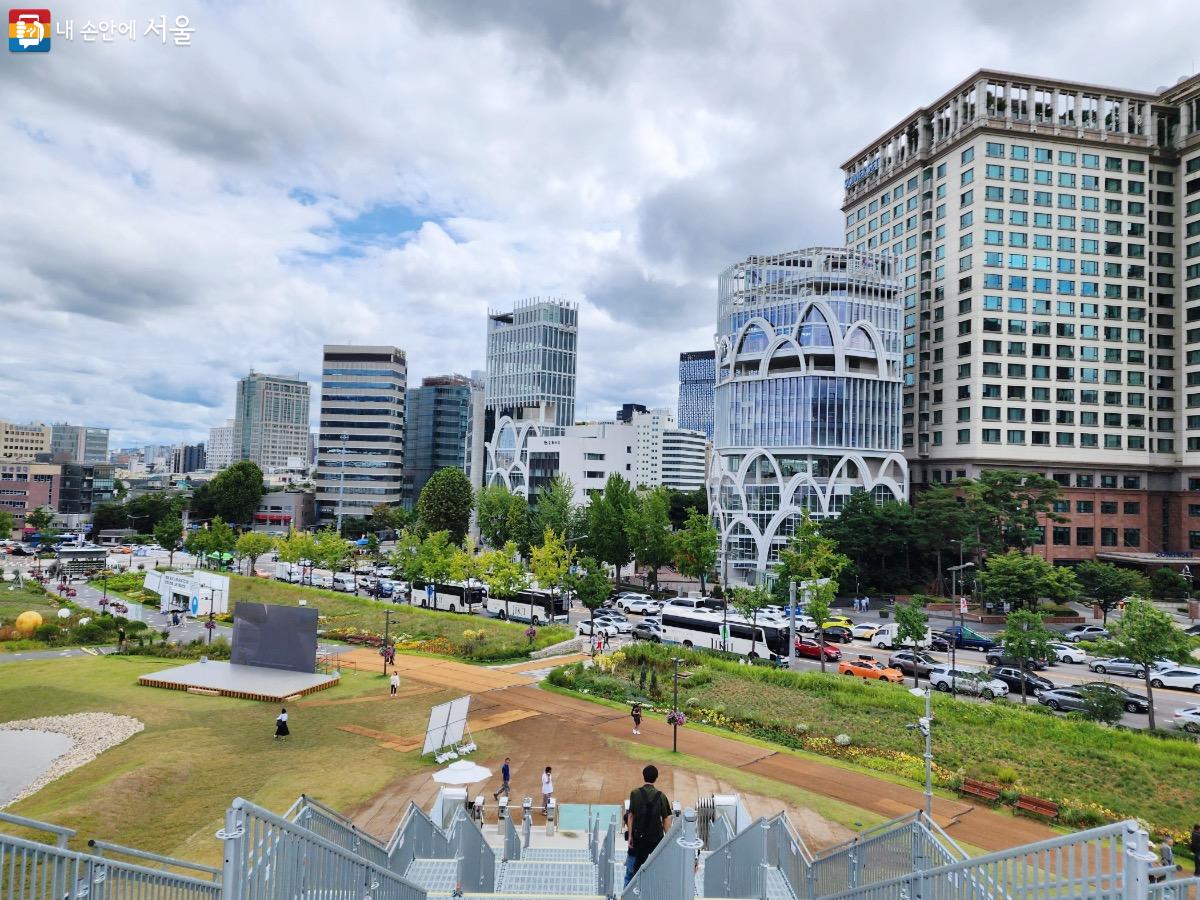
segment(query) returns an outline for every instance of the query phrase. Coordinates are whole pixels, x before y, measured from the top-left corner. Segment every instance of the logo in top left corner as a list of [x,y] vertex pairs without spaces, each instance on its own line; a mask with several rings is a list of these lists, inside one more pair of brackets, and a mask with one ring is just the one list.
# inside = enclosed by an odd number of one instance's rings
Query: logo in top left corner
[[51,45],[51,15],[49,9],[9,9],[9,48],[11,52],[49,52]]

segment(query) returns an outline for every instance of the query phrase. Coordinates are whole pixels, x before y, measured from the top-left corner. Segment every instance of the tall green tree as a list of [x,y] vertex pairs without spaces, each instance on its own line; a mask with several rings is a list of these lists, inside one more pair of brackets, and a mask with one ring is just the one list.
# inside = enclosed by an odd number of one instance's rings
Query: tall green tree
[[956,490],[943,485],[936,485],[917,495],[913,509],[915,542],[925,552],[933,556],[936,566],[936,583],[939,594],[947,593],[944,581],[944,553],[949,552],[954,557],[968,557],[977,549],[979,528],[974,509],[968,506],[965,498]]
[[509,541],[519,541],[525,537],[530,517],[529,505],[523,497],[512,493],[502,485],[490,485],[479,489],[476,499],[476,515],[480,533],[487,547],[499,548]]
[[[1056,638],[1045,626],[1042,615],[1027,610],[1019,609],[1012,612],[1007,616],[1005,628],[999,637],[999,641],[1006,655],[1015,660],[1023,675],[1028,672],[1029,660],[1046,659],[1050,657],[1050,645]],[[1028,703],[1026,682],[1022,677],[1021,688],[1021,696],[1023,705]]]
[[[816,620],[819,646],[824,647],[824,624],[838,589],[838,578],[850,561],[844,554],[838,552],[835,542],[823,534],[820,525],[805,512],[788,544],[781,552],[776,570],[780,580],[797,582],[798,593],[805,598],[806,613]],[[825,656],[822,652],[819,657],[822,672],[825,672]]]
[[693,491],[681,491],[673,489],[668,490],[670,506],[669,511],[672,527],[677,530],[683,527],[690,510],[695,509],[704,514],[708,514],[708,498],[706,488],[700,487]]
[[422,541],[417,554],[417,568],[421,579],[429,583],[439,584],[449,582],[453,573],[456,548],[448,532],[444,530],[428,534]]
[[1158,609],[1148,600],[1136,598],[1127,603],[1123,615],[1113,626],[1111,639],[1103,644],[1102,650],[1133,660],[1144,667],[1144,678],[1149,706],[1149,729],[1156,728],[1151,667],[1158,658],[1184,659],[1190,657],[1191,639],[1180,629],[1175,626],[1170,616]]
[[984,596],[993,601],[1007,600],[1016,608],[1024,608],[1032,612],[1036,611],[1039,599],[1045,598],[1057,603],[1064,603],[1076,599],[1079,593],[1079,584],[1070,568],[1054,566],[1041,557],[1013,550],[1006,553],[990,555],[984,568],[976,577]]
[[0,510],[0,539],[9,539],[15,527],[15,520],[13,514],[7,510]]
[[34,529],[39,532],[47,530],[53,521],[55,513],[53,509],[47,506],[41,506],[27,512],[25,516],[25,525]]
[[264,493],[263,474],[258,465],[248,460],[240,460],[219,473],[209,484],[214,515],[234,524],[243,525],[250,523]]
[[489,551],[483,555],[483,579],[488,588],[489,596],[502,600],[506,604],[501,618],[510,619],[510,599],[527,586],[529,576],[520,561],[515,542],[510,541],[502,548]]
[[540,587],[556,593],[562,590],[575,557],[575,549],[568,547],[564,536],[547,527],[540,545],[532,548],[530,552],[530,568]]
[[452,559],[451,568],[451,577],[456,581],[460,581],[469,585],[481,582],[483,577],[484,565],[483,560],[473,540],[468,536],[465,540],[463,546],[455,549]]
[[749,658],[757,658],[756,646],[757,630],[757,619],[760,612],[772,603],[774,599],[766,586],[761,584],[749,587],[739,587],[734,589],[733,594],[732,605],[740,615],[751,623],[752,644]]
[[[129,527],[130,521],[125,507],[119,503],[108,502],[97,504],[93,510],[93,535],[96,539],[102,531],[121,529]],[[153,528],[148,528],[140,533],[153,533]],[[146,528],[143,522],[138,523]]]
[[675,566],[681,574],[699,580],[701,592],[705,591],[706,579],[716,566],[720,538],[717,529],[708,515],[694,508],[689,512],[682,528],[674,534],[673,545]]
[[183,529],[182,520],[177,517],[169,517],[161,520],[153,527],[154,540],[169,553],[169,566],[173,566],[173,555],[180,545]]
[[658,590],[658,569],[673,559],[675,549],[669,514],[669,498],[667,488],[661,487],[641,491],[636,494],[626,522],[626,532],[636,563],[649,573],[654,589]]
[[468,531],[474,500],[471,484],[465,473],[460,469],[449,467],[438,470],[433,474],[422,489],[417,505],[417,517],[425,533],[448,532],[452,544],[460,544]]
[[969,507],[973,509],[979,543],[992,554],[1012,549],[1024,550],[1036,544],[1042,532],[1041,517],[1050,522],[1067,521],[1064,517],[1053,512],[1054,503],[1061,498],[1061,488],[1054,480],[1035,473],[995,469],[983,471],[977,480],[960,479],[952,484],[963,493]]
[[593,493],[587,516],[588,530],[588,546],[598,561],[616,566],[619,578],[621,568],[631,560],[632,552],[625,527],[636,500],[632,487],[621,475],[614,473],[609,475],[603,490]]
[[238,537],[235,546],[235,550],[237,554],[247,559],[248,564],[247,571],[248,576],[254,576],[257,559],[261,556],[271,551],[274,546],[274,542],[270,536],[259,532],[247,531]]
[[335,573],[346,567],[351,555],[350,544],[332,527],[326,527],[317,532],[315,536],[315,560],[322,566],[329,569]]
[[1145,596],[1149,594],[1149,581],[1137,571],[1091,560],[1085,560],[1076,565],[1074,570],[1083,595],[1093,601],[1102,611],[1103,621],[1107,624],[1108,614],[1126,597],[1136,595]]
[[209,553],[225,553],[232,552],[236,544],[237,537],[232,527],[218,515],[209,524]]
[[1149,581],[1150,594],[1155,599],[1161,601],[1175,600],[1187,596],[1189,585],[1188,581],[1179,573],[1167,567],[1160,567],[1151,574]]
[[574,502],[575,488],[570,478],[559,473],[551,481],[547,488],[538,493],[530,514],[528,544],[532,546],[540,541],[547,530],[555,532],[571,543],[581,534],[586,516]]
[[276,540],[276,548],[277,556],[280,561],[295,564],[303,561],[314,562],[319,555],[316,540],[313,535],[307,532],[299,532],[292,530],[286,537]]
[[[900,646],[908,645],[915,656],[919,651],[919,645],[925,640],[928,629],[928,615],[916,596],[909,603],[896,603],[894,613],[897,628],[896,643]],[[919,686],[919,673],[915,664],[913,670],[914,686]]]
[[420,554],[422,542],[416,531],[410,528],[401,531],[397,538],[394,551],[389,555],[389,563],[400,577],[406,581],[411,582],[421,577],[421,559]]
[[[566,577],[566,587],[575,593],[584,607],[589,610],[593,636],[595,633],[595,624],[594,617],[596,610],[600,609],[611,593],[612,585],[605,573],[603,565],[591,557],[582,557],[573,571],[569,571]],[[595,642],[591,642],[594,649]]]

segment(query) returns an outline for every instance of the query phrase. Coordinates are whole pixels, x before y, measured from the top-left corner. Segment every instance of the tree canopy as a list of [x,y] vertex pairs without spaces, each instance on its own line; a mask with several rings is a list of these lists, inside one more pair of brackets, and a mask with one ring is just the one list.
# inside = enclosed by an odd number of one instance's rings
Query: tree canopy
[[667,488],[661,487],[639,491],[635,494],[626,521],[626,535],[636,563],[645,569],[656,590],[658,587],[658,569],[671,561],[674,555],[675,547],[671,525],[669,509],[670,503]]
[[1056,603],[1064,603],[1075,599],[1079,593],[1079,584],[1071,568],[1054,566],[1040,556],[1012,550],[1006,553],[990,555],[982,572],[978,573],[977,580],[986,599],[995,602],[1008,601],[1013,607],[1036,611],[1039,599],[1044,598]]
[[460,544],[467,532],[474,500],[470,481],[462,470],[450,466],[439,470],[433,474],[422,489],[417,504],[417,516],[419,524],[426,533],[447,531],[453,544]]
[[1158,658],[1190,659],[1191,640],[1182,630],[1175,626],[1169,614],[1158,609],[1148,600],[1136,598],[1128,602],[1121,617],[1111,628],[1111,638],[1103,644],[1102,651],[1127,658],[1143,665],[1145,685],[1149,702],[1149,729],[1156,728],[1151,667]]
[[700,580],[701,591],[704,591],[706,579],[713,571],[717,563],[719,544],[719,534],[710,517],[694,508],[689,512],[682,528],[675,533],[673,542],[674,562],[680,574]]
[[195,518],[221,517],[225,521],[240,525],[251,523],[255,512],[264,493],[263,474],[257,464],[248,460],[241,460],[218,473],[204,490],[197,489],[202,494],[202,502],[206,509],[197,511],[194,492],[192,510]]
[[476,513],[479,530],[484,542],[488,547],[497,548],[510,541],[519,542],[524,539],[529,526],[530,512],[528,504],[524,498],[510,492],[504,485],[490,485],[479,489],[476,499]]
[[609,475],[603,491],[593,492],[587,514],[588,532],[587,546],[598,561],[615,566],[619,569],[630,561],[632,552],[625,526],[636,503],[634,492],[628,481],[618,474],[614,473]]
[[1124,598],[1135,595],[1147,596],[1150,591],[1149,581],[1137,571],[1091,560],[1085,560],[1075,566],[1075,573],[1080,585],[1081,593],[1099,606],[1105,623],[1110,613]]

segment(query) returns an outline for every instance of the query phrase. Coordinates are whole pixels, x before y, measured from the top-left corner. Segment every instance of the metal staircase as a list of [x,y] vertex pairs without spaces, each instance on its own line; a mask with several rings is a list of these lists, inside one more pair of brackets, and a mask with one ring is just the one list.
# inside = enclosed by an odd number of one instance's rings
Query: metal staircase
[[[223,843],[223,868],[218,869],[100,841],[89,841],[90,853],[69,850],[72,830],[0,812],[0,824],[29,829],[40,840],[0,834],[0,900],[438,900],[455,897],[501,900],[549,900],[553,898],[668,900],[717,897],[750,900],[1091,900],[1183,900],[1200,897],[1200,878],[1173,879],[1174,871],[1153,868],[1146,835],[1132,820],[972,859],[934,823],[918,812],[870,829],[843,844],[813,854],[783,815],[752,821],[739,801],[717,809],[711,801],[676,816],[672,828],[628,886],[622,888],[625,855],[617,822],[591,819],[584,834],[534,830],[528,813],[520,828],[508,818],[484,828],[461,806],[435,804],[432,817],[411,803],[391,839],[385,843],[357,829],[347,817],[304,795],[282,816],[239,798],[233,801],[217,836]],[[1158,874],[1174,880],[1152,882]]]

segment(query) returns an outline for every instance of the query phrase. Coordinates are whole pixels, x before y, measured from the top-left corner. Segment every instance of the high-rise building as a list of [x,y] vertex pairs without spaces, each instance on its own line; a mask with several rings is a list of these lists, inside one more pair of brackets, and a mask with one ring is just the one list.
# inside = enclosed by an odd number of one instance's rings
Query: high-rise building
[[[578,318],[577,305],[561,300],[528,299],[518,302],[512,312],[488,312],[487,373],[485,400],[485,432],[487,440],[486,484],[502,484],[524,497],[535,496],[539,485],[550,481],[545,466],[534,466],[529,454],[529,440],[559,434],[574,422]],[[533,468],[539,469],[535,485]]]
[[616,421],[628,423],[632,422],[634,416],[639,413],[644,413],[648,411],[647,407],[643,404],[631,403],[624,403],[616,414]]
[[677,412],[677,420],[680,427],[688,430],[701,431],[711,440],[713,435],[714,415],[714,388],[716,377],[715,350],[681,352],[679,362],[679,394]]
[[477,486],[482,485],[486,472],[486,442],[485,438],[486,406],[485,400],[486,371],[471,370],[471,396],[470,429],[468,435],[466,456],[466,473],[472,485]]
[[211,470],[218,471],[231,465],[234,459],[233,446],[235,425],[233,419],[228,419],[225,425],[209,428],[209,438],[206,445],[206,467]]
[[449,467],[466,470],[472,423],[472,380],[461,375],[424,377],[420,387],[408,388],[405,412],[405,472],[411,479],[411,495],[414,503],[428,479],[439,469]]
[[108,451],[109,429],[55,423],[52,427],[50,452],[55,461],[71,463],[102,463],[108,461]]
[[35,423],[23,424],[0,420],[0,460],[33,460],[40,455],[48,460],[51,448],[52,430],[50,426]]
[[340,517],[366,517],[377,504],[399,505],[403,498],[405,442],[406,357],[403,350],[391,346],[325,345],[323,350],[320,417],[315,485],[318,518],[327,524]]
[[903,439],[917,487],[997,468],[1024,470],[1055,478],[1065,490],[1042,552],[1058,562],[1135,553],[1146,555],[1200,549],[1200,506],[1191,501],[1200,484],[1200,389],[1200,255],[1200,75],[1148,92],[981,70],[886,130],[844,164],[846,243],[859,250],[889,252],[896,258],[904,311]]
[[[0,511],[8,511],[13,517],[15,530],[20,531],[24,528],[26,515],[34,510],[45,507],[57,509],[63,467],[58,464],[0,461]],[[8,539],[10,535],[0,531],[0,539]]]
[[673,411],[663,408],[642,411],[631,416],[630,423],[634,428],[636,462],[634,478],[630,479],[636,486],[653,486],[664,485],[675,490],[693,491],[703,487],[705,481],[707,437],[701,432],[677,428]]
[[251,460],[264,471],[288,467],[290,459],[306,457],[309,443],[309,418],[310,390],[307,382],[282,376],[269,375],[252,372],[238,382],[233,438],[233,455],[235,460]]
[[61,514],[82,520],[91,515],[96,505],[113,501],[115,494],[115,467],[110,463],[83,464],[70,463],[61,465],[61,476],[57,510]]
[[175,474],[186,474],[205,469],[207,464],[205,443],[200,443],[195,445],[181,444],[173,448],[171,471]]
[[710,506],[721,535],[723,581],[755,581],[775,563],[804,512],[818,519],[837,515],[851,494],[866,490],[878,501],[907,499],[907,465],[901,450],[901,337],[899,285],[892,256],[845,249],[815,248],[769,256],[755,256],[726,269],[719,277],[714,449],[709,478]]

